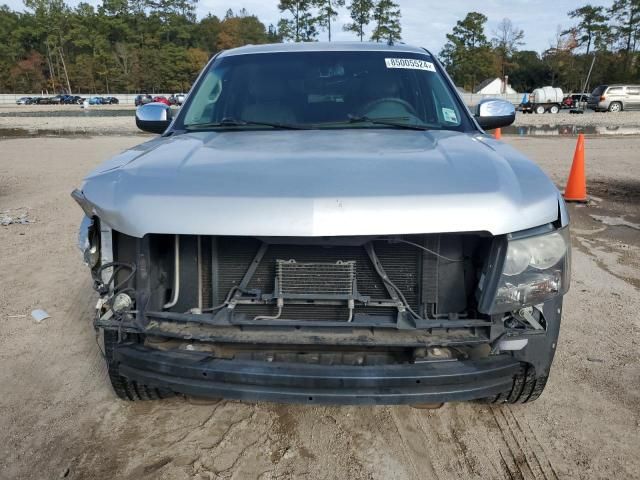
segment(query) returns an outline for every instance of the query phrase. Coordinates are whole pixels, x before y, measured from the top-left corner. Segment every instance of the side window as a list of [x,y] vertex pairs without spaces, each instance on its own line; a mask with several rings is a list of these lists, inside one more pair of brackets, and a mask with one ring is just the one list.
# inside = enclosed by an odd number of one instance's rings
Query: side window
[[623,92],[623,88],[621,87],[612,87],[611,89],[610,87],[606,93],[609,95],[621,95]]
[[627,87],[627,93],[630,95],[636,96],[640,96],[640,87]]

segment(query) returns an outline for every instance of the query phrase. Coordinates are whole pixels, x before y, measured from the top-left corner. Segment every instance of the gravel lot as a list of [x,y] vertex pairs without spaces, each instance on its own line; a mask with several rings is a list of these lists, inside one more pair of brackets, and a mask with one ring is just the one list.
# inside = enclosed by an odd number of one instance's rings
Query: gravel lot
[[[132,404],[117,400],[111,390],[90,323],[95,300],[88,275],[74,244],[81,212],[68,195],[89,169],[116,152],[141,142],[141,137],[102,136],[66,138],[20,138],[0,141],[0,211],[12,216],[23,214],[34,223],[0,226],[0,412],[0,479],[287,479],[294,478],[327,479],[627,479],[640,478],[640,164],[637,138],[588,138],[586,147],[590,192],[596,197],[589,205],[571,205],[573,242],[573,285],[565,300],[563,324],[556,359],[546,392],[531,405],[494,407],[471,404],[448,404],[436,411],[397,407],[321,407],[250,404],[228,401],[203,406],[179,399]],[[560,186],[569,170],[575,138],[504,138],[537,161]],[[34,308],[45,308],[52,316],[38,325],[27,315]]]

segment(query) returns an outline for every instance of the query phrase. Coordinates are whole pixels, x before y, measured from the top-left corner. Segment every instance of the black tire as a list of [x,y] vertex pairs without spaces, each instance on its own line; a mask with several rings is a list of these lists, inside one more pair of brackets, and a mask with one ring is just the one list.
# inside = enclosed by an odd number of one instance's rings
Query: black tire
[[105,354],[109,377],[114,391],[119,398],[127,401],[150,400],[157,400],[174,396],[174,393],[167,389],[147,386],[127,379],[119,374],[118,364],[114,359],[114,351],[118,341],[118,332],[111,330],[104,330],[103,335]]
[[481,403],[498,404],[502,404],[506,403],[510,404],[531,402],[539,398],[545,388],[548,376],[536,376],[533,367],[523,367],[523,369],[514,378],[512,386],[510,390],[501,393],[493,397],[482,399]]

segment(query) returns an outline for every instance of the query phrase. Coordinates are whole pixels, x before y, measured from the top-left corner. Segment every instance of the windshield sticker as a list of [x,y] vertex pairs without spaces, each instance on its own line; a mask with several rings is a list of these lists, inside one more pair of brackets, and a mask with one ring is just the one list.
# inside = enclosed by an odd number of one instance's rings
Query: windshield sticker
[[458,122],[456,112],[452,109],[443,107],[442,109],[442,113],[445,121],[448,122],[452,123],[456,123]]
[[403,58],[385,58],[386,67],[389,68],[412,69],[417,70],[423,70],[432,72],[436,72],[434,64],[430,62],[422,60],[417,59]]

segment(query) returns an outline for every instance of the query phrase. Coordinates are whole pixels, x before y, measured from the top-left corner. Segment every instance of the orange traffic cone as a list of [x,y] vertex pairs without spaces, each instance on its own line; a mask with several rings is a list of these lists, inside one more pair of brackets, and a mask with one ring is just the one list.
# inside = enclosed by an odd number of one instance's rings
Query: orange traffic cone
[[502,136],[501,134],[501,130],[500,128],[496,128],[494,133],[494,137],[496,140],[500,140]]
[[584,149],[584,134],[579,134],[569,178],[565,190],[564,197],[566,201],[587,202]]

